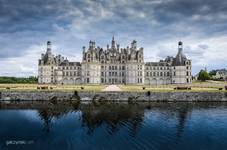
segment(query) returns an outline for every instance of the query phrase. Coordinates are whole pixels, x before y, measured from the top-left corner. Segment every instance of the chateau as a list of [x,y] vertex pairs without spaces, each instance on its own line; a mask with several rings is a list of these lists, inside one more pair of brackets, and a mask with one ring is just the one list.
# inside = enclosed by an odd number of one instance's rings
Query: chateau
[[97,47],[95,41],[90,41],[87,49],[83,46],[83,51],[82,62],[71,62],[65,58],[60,55],[55,56],[52,52],[51,45],[50,41],[47,42],[47,48],[46,53],[41,55],[41,59],[39,59],[38,66],[38,82],[41,84],[145,84],[149,85],[172,84],[192,83],[191,68],[191,60],[187,59],[183,52],[183,43],[180,41],[178,44],[178,52],[176,57],[172,57],[168,56],[165,60],[161,60],[158,62],[144,62],[144,57],[143,48],[137,48],[137,41],[133,40],[130,47],[124,48],[120,48],[120,45],[116,43],[114,37],[112,39],[111,46],[107,45],[106,49]]

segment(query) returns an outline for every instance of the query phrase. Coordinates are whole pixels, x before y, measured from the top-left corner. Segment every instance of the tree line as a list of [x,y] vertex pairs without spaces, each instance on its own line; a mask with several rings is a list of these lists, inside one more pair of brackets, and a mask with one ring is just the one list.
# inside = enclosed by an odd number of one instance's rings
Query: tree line
[[214,78],[215,74],[216,76],[217,70],[210,70],[212,71],[208,72],[207,71],[202,69],[201,71],[200,69],[200,72],[198,74],[197,80],[203,81],[210,80],[223,81],[227,80],[227,78],[219,78],[221,79]]
[[11,84],[16,83],[28,83],[32,84],[33,83],[37,83],[38,82],[38,78],[33,76],[27,77],[9,77],[3,76],[1,77],[0,78],[0,83],[13,83]]

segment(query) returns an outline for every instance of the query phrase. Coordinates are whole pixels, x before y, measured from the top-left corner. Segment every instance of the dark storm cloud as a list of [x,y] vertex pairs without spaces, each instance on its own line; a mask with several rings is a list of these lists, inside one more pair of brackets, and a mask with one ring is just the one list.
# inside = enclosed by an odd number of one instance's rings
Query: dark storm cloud
[[[192,41],[203,41],[208,38],[213,37],[227,36],[227,1],[219,0],[0,0],[0,43],[1,47],[0,54],[0,58],[6,59],[16,57],[21,57],[30,50],[27,49],[33,45],[39,45],[47,40],[51,40],[60,48],[60,52],[68,55],[81,53],[81,47],[86,44],[90,40],[96,40],[98,46],[105,46],[114,34],[121,45],[126,46],[134,39],[138,40],[138,45],[147,48],[145,51],[151,53],[155,52],[158,57],[164,57],[164,53],[175,54],[174,47],[168,48],[164,45],[168,42],[174,43],[181,39],[189,39]],[[193,57],[205,56],[211,49],[210,42],[205,42],[184,50]],[[158,48],[156,50],[148,48]]]
[[[130,27],[129,29],[133,30],[138,27],[149,25],[156,22],[159,28],[162,27],[171,26],[170,31],[172,30],[172,24],[185,23],[198,27],[202,27],[206,23],[207,28],[213,25],[215,26],[214,31],[222,30],[226,27],[224,24],[227,19],[225,15],[227,12],[227,2],[222,0],[182,0],[164,0],[142,1],[112,0],[108,1],[96,0],[60,0],[47,0],[43,1],[37,0],[16,0],[12,1],[6,0],[0,0],[0,32],[14,32],[24,30],[33,30],[52,31],[52,24],[57,23],[63,26],[70,24],[73,20],[82,19],[80,18],[87,19],[93,17],[92,22],[102,17],[104,21],[100,21],[97,26],[108,24],[108,22],[115,22],[114,26],[109,26],[109,28],[118,28],[117,23],[119,23],[119,28],[123,30],[126,28]],[[100,12],[100,8],[113,14],[108,18],[104,18]],[[82,16],[75,14],[75,11],[80,12]],[[126,22],[125,27],[120,24],[125,22]],[[127,26],[130,22],[131,26]]]
[[15,0],[11,1],[5,0],[1,0],[0,5],[0,14],[1,18],[0,20],[1,26],[0,31],[3,32],[14,32],[22,30],[46,30],[50,27],[51,23],[55,21],[57,16],[60,15],[62,9],[60,9],[62,4],[64,7],[64,5],[63,1],[56,1],[58,0],[53,1],[47,0],[43,1],[37,0]]

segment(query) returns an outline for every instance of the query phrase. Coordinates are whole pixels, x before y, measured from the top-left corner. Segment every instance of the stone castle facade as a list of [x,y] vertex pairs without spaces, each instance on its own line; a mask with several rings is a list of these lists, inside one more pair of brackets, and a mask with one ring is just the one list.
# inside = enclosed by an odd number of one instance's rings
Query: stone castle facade
[[90,41],[87,49],[83,46],[83,51],[82,62],[70,62],[65,58],[60,55],[55,56],[52,52],[51,45],[50,41],[47,42],[47,48],[46,53],[41,55],[41,59],[39,59],[38,66],[38,82],[41,84],[142,84],[152,85],[169,84],[177,84],[190,83],[192,82],[191,67],[191,60],[187,59],[183,52],[183,43],[180,41],[178,44],[178,52],[176,57],[172,57],[168,56],[165,60],[161,60],[158,62],[144,62],[144,52],[143,48],[137,48],[137,42],[133,40],[130,47],[124,48],[120,48],[120,45],[116,43],[113,36],[112,40],[111,45],[107,45],[107,48],[105,49],[97,47],[94,41]]

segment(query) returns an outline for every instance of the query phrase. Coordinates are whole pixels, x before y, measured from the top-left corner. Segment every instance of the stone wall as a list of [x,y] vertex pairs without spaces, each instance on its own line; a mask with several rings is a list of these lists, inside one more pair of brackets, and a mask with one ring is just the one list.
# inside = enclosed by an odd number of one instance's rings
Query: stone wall
[[49,92],[47,91],[33,92],[20,92],[6,91],[2,91],[0,94],[0,100],[50,100],[54,98],[58,100],[68,100],[76,97],[78,98],[79,97],[81,101],[101,100],[118,101],[129,101],[127,100],[144,101],[227,101],[227,92],[57,92],[53,91]]

